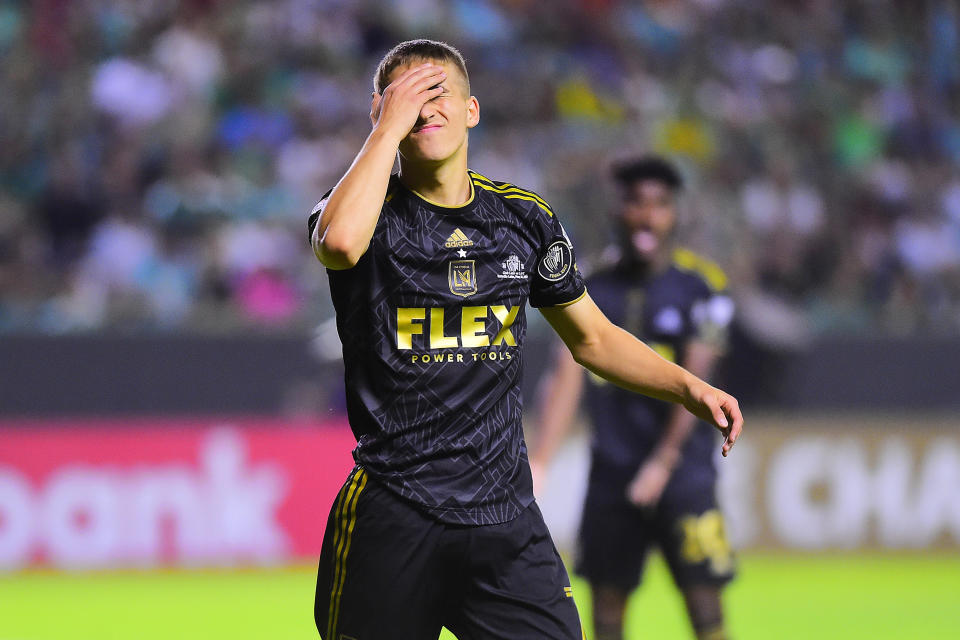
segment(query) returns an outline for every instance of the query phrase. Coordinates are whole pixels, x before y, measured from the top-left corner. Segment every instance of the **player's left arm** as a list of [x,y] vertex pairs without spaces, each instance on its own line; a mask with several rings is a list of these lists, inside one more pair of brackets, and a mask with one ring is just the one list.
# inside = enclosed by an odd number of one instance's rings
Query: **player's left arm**
[[588,294],[579,300],[566,306],[543,307],[541,312],[564,342],[577,362],[594,373],[625,389],[683,405],[690,413],[716,426],[725,437],[722,449],[724,457],[728,454],[742,430],[743,420],[737,400],[732,396],[710,385],[686,369],[663,358],[633,335],[613,324],[602,312]]
[[[630,501],[639,506],[651,506],[657,503],[682,456],[682,449],[697,424],[697,418],[679,405],[675,405],[669,415],[661,437],[655,449],[640,467],[627,489],[627,496]],[[716,363],[722,354],[722,349],[713,342],[698,339],[688,342],[681,363],[686,370],[702,379],[709,379]]]
[[[672,469],[680,457],[681,450],[696,424],[696,417],[678,405],[672,412],[654,454],[659,459],[669,464]],[[709,379],[722,352],[715,344],[700,340],[694,340],[687,345],[681,364],[687,371],[701,379]]]

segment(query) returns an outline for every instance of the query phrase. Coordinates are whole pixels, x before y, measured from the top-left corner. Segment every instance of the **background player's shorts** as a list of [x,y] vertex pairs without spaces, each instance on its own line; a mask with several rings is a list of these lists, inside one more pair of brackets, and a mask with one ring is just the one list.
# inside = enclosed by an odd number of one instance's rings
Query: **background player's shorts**
[[647,554],[651,546],[656,545],[661,549],[676,583],[681,588],[696,585],[723,585],[734,577],[734,559],[725,533],[724,522],[716,503],[714,481],[708,477],[700,480],[675,476],[666,488],[658,505],[652,509],[639,509],[627,501],[622,485],[615,486],[591,480],[584,507],[580,533],[577,571],[592,583],[632,590],[639,583]]
[[444,625],[461,640],[486,640],[491,638],[581,640],[582,632],[568,577],[535,502],[509,523],[483,526],[457,526],[438,522],[375,482],[360,466],[353,471],[333,504],[325,532],[318,574],[315,608],[316,624],[323,640],[436,640]]

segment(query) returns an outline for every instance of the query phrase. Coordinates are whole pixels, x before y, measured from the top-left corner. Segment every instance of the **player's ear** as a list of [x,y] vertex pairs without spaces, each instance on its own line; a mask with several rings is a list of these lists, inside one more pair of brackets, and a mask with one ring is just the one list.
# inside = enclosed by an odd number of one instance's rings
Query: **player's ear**
[[474,128],[479,122],[480,115],[479,104],[475,96],[470,96],[468,99],[466,104],[467,108],[467,128]]

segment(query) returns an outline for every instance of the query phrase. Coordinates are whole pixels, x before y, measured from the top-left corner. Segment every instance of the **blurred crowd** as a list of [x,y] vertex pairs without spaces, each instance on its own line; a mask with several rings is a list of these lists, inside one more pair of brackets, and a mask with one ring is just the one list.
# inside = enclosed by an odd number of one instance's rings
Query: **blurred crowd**
[[683,206],[683,241],[726,267],[749,329],[774,342],[823,333],[960,334],[960,10],[955,2],[787,0],[557,0],[284,0],[268,1],[167,0],[0,0],[0,331],[70,332],[107,329],[304,330],[331,316],[324,276],[307,243],[305,215],[345,170],[367,133],[372,72],[383,53],[402,38],[429,37],[447,40],[464,51],[481,108],[481,125],[470,134],[472,168],[540,192],[560,211],[585,265],[611,240],[607,219],[616,199],[604,183],[609,162],[632,152],[653,151],[676,158],[689,182]]

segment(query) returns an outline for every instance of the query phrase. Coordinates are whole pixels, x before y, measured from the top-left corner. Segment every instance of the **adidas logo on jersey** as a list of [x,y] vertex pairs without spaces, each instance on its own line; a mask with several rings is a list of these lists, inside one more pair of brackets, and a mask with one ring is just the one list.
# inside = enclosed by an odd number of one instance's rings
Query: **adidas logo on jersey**
[[445,247],[450,248],[454,248],[471,246],[474,244],[464,233],[461,229],[456,228],[452,234],[448,238],[445,243]]

